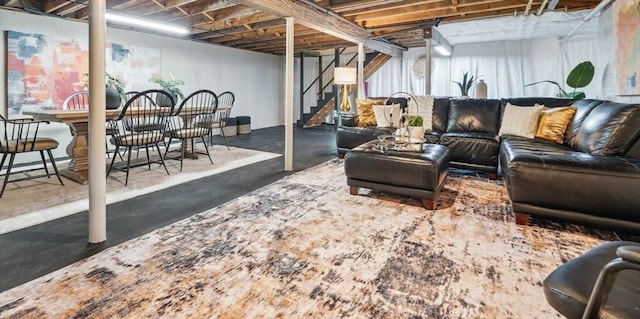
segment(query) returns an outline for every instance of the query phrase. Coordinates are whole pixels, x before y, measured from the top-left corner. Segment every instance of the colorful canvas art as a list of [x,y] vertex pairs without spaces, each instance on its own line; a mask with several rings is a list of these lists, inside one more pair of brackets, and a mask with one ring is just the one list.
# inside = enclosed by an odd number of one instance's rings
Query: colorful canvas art
[[[87,40],[82,40],[50,36],[39,34],[29,34],[11,31],[6,31],[7,47],[7,94],[8,116],[15,117],[25,110],[50,109],[60,109],[64,98],[73,92],[83,90],[82,76],[88,72],[89,54]],[[109,43],[106,46],[106,68],[109,73],[125,81],[127,90],[142,90],[152,86],[147,79],[160,75],[160,50]]]
[[616,68],[618,93],[622,95],[640,95],[640,85],[639,81],[640,71],[640,0],[623,0],[614,2],[614,22],[616,45]]

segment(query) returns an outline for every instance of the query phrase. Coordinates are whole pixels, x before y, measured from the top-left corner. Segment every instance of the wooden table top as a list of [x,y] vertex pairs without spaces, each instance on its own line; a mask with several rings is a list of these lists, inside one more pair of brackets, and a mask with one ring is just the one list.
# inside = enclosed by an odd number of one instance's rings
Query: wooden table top
[[[34,110],[30,111],[23,111],[23,114],[32,116],[38,120],[44,120],[54,122],[69,123],[88,122],[89,110]],[[116,119],[120,114],[122,110],[121,108],[117,109],[105,110],[106,114],[106,119]],[[228,109],[224,106],[220,106],[217,110],[220,111]],[[182,111],[183,112],[189,113],[189,108],[185,107]]]

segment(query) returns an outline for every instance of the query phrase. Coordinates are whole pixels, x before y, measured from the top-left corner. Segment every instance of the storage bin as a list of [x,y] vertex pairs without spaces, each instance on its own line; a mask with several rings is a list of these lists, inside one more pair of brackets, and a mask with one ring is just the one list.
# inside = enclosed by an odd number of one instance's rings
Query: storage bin
[[233,136],[237,135],[237,122],[236,118],[232,117],[231,117],[227,119],[226,124],[226,125],[223,129],[225,136]]
[[237,134],[250,134],[251,132],[251,120],[250,116],[238,116],[237,118],[236,116],[237,124]]

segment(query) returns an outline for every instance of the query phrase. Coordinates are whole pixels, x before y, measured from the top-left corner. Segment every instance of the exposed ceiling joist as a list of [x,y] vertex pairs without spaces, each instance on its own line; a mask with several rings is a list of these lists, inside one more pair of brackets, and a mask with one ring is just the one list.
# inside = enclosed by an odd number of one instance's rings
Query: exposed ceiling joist
[[[286,34],[283,17],[295,17],[296,52],[310,52],[315,50],[329,52],[338,47],[350,47],[362,41],[368,48],[397,56],[401,51],[411,47],[424,47],[423,40],[415,39],[413,35],[426,25],[440,20],[440,25],[500,16],[520,17],[531,3],[529,11],[543,17],[555,11],[570,12],[578,10],[591,10],[599,4],[599,0],[356,0],[133,0],[106,0],[107,11],[121,12],[134,17],[171,23],[188,27],[190,31],[189,38],[199,41],[267,53],[284,54],[281,38]],[[87,0],[0,0],[0,9],[21,10],[25,12],[82,21],[88,21]],[[474,34],[485,32],[495,32],[491,30],[475,30]],[[139,32],[158,33],[137,28]]]

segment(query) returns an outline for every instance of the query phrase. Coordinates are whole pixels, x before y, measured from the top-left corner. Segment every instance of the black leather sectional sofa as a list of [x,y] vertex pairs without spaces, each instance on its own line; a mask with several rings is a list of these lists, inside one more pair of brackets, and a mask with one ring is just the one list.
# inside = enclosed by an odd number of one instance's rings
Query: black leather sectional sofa
[[[519,224],[526,224],[530,215],[534,215],[592,225],[600,227],[638,232],[640,228],[640,104],[624,104],[601,100],[576,100],[551,98],[465,99],[435,98],[433,110],[433,130],[425,134],[428,143],[435,143],[447,146],[451,153],[450,166],[487,172],[492,179],[500,169]],[[507,103],[523,106],[542,104],[548,107],[575,106],[577,110],[566,131],[564,145],[540,139],[530,139],[509,135],[498,137],[502,114]],[[389,134],[391,129],[350,127],[338,127],[337,142],[339,157],[351,149],[382,134]]]

